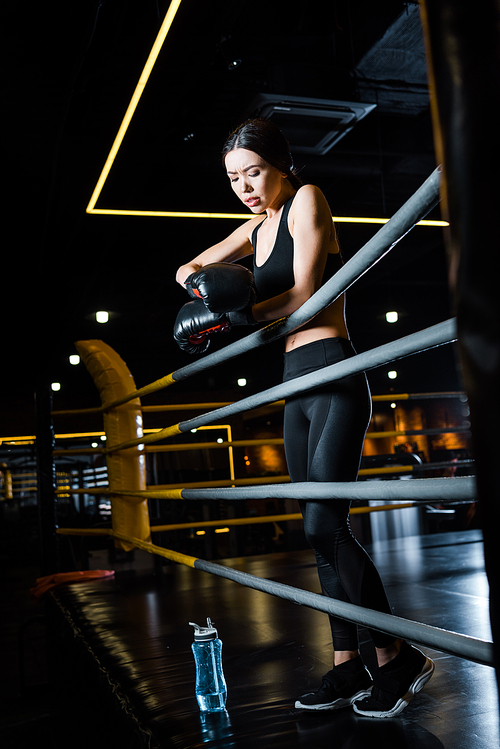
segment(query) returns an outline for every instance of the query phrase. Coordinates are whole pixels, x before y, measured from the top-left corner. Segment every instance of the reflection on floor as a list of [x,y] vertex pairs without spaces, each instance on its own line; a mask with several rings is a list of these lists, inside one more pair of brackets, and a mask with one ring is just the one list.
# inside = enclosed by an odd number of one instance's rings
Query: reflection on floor
[[[349,709],[331,713],[309,714],[293,707],[295,697],[320,683],[322,674],[331,667],[332,654],[327,616],[187,567],[169,565],[160,581],[152,575],[117,574],[116,580],[71,587],[56,595],[78,620],[96,658],[114,675],[141,718],[148,715],[153,733],[151,747],[284,747],[366,749],[378,741],[386,747],[420,749],[491,749],[499,745],[497,693],[493,669],[425,648],[436,664],[436,674],[400,717],[389,720],[374,720],[357,716]],[[370,548],[397,615],[487,640],[491,639],[488,616],[487,588],[480,531],[476,530],[381,541]],[[194,668],[190,646],[193,637],[188,621],[203,622],[208,615],[216,622],[223,644],[224,668],[228,684],[227,713],[200,716],[194,696]],[[226,560],[226,564],[253,574],[305,589],[319,591],[312,553],[302,551]],[[82,747],[94,736],[93,746],[113,746],[113,721],[97,735],[88,712],[84,718],[54,708],[43,724],[53,739],[46,745]],[[372,656],[368,636],[361,631],[362,649],[369,666]],[[25,746],[18,741],[24,729],[17,727],[18,742],[6,746]],[[15,730],[6,733],[14,739]]]

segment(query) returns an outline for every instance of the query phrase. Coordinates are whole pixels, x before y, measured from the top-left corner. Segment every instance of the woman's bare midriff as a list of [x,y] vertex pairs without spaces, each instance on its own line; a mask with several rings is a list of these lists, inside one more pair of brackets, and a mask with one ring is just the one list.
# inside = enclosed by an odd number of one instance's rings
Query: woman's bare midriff
[[349,338],[345,322],[344,307],[344,297],[342,296],[331,305],[320,313],[308,323],[298,330],[286,337],[286,341],[285,348],[286,352],[315,341],[327,338],[337,338],[335,337]]

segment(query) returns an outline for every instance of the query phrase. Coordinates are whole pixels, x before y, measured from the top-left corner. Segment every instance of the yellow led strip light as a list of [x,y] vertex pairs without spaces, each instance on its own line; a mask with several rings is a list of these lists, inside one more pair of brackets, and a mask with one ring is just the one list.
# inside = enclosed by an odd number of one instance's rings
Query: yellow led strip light
[[[147,60],[105,163],[86,210],[87,213],[95,215],[114,215],[144,217],[197,218],[246,219],[252,218],[253,214],[218,213],[200,212],[149,211],[112,209],[97,208],[95,207],[111,169],[156,61],[171,27],[182,0],[172,0]],[[388,223],[389,219],[379,218],[346,217],[334,216],[334,222],[380,224]],[[446,221],[422,220],[417,225],[427,226],[448,226]]]
[[[99,209],[95,209],[95,205],[103,188],[117,154],[131,121],[164,42],[168,34],[182,0],[172,0],[142,72],[115,139],[86,210],[89,213],[104,213]],[[104,211],[109,214],[115,214],[117,211]],[[120,210],[118,214],[129,213]]]

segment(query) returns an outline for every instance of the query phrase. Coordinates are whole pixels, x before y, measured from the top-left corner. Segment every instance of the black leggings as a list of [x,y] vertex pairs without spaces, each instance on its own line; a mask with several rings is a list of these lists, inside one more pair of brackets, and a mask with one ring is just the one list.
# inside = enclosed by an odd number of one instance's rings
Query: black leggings
[[[284,438],[287,463],[292,482],[317,482],[356,481],[365,433],[371,417],[371,400],[366,375],[360,373],[286,399],[284,418]],[[388,613],[391,609],[380,577],[371,559],[352,534],[349,523],[350,500],[335,499],[322,501],[300,500],[299,504],[304,520],[305,535],[315,554],[322,591],[327,596]],[[355,355],[352,344],[345,338],[328,338],[305,345],[285,354],[284,382]],[[356,650],[358,646],[357,625],[334,617],[329,616],[335,650]],[[375,631],[370,631],[375,647],[385,647],[393,643],[395,638]]]

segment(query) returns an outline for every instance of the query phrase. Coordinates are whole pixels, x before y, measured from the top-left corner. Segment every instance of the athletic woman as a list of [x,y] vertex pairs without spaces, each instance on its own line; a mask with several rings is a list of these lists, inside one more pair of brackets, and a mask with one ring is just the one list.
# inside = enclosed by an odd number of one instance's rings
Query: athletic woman
[[[181,285],[210,263],[232,263],[252,254],[257,301],[246,310],[247,318],[266,323],[291,314],[312,296],[342,265],[331,210],[321,190],[312,185],[303,185],[295,172],[288,144],[280,130],[267,119],[248,120],[230,135],[223,148],[224,165],[233,191],[255,216],[236,229],[233,233],[179,268],[176,278]],[[287,399],[284,414],[284,445],[289,472],[292,482],[319,482],[356,481],[364,438],[371,414],[371,399],[365,374],[361,373]],[[330,616],[335,661],[317,691],[300,696],[295,705],[308,710],[330,710],[353,705],[355,712],[373,717],[387,717],[400,713],[431,676],[435,665],[417,649],[392,636],[375,631],[370,632],[376,650],[378,667],[372,678],[362,662],[358,646],[357,625]],[[315,501],[304,498],[300,503],[306,537],[315,553],[322,590],[326,596],[388,613],[392,613],[381,579],[370,557],[353,536],[349,524],[350,500]],[[346,325],[343,296],[339,298],[305,325],[285,338],[284,379],[286,381],[355,355]]]

